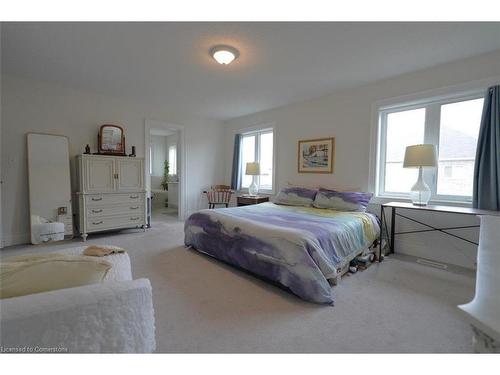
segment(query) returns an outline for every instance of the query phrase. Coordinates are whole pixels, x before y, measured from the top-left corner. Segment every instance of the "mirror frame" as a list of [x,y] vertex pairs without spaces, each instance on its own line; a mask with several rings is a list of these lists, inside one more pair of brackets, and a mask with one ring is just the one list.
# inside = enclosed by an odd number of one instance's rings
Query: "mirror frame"
[[28,183],[28,198],[29,214],[30,236],[30,242],[34,245],[33,239],[32,222],[33,208],[32,204],[33,198],[33,189],[32,185],[33,181],[30,181],[30,170],[31,166],[30,161],[31,160],[30,153],[30,144],[29,140],[30,136],[48,136],[65,138],[67,144],[68,162],[67,166],[68,178],[68,194],[69,198],[65,213],[60,212],[60,209],[66,206],[61,206],[57,208],[58,215],[66,215],[70,218],[71,226],[70,234],[66,234],[66,222],[65,225],[65,233],[64,240],[74,238],[75,222],[73,215],[73,189],[71,179],[71,159],[69,147],[70,144],[69,137],[64,135],[51,133],[31,132],[26,132],[26,151]]
[[[104,155],[115,155],[126,156],[125,147],[125,137],[123,128],[121,126],[110,124],[103,124],[105,125],[101,125],[98,135],[98,153]],[[116,149],[117,150],[106,150],[102,148],[103,135],[102,137],[103,129],[107,127],[112,127],[120,129],[121,133],[122,134],[120,144],[121,142],[121,147]]]

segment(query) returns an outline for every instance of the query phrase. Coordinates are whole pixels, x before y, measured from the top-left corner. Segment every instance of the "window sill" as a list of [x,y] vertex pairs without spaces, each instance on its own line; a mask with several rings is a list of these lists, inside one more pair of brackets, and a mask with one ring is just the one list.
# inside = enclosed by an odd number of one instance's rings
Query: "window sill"
[[[429,202],[430,205],[442,205],[446,206],[465,207],[472,207],[472,201],[456,201],[441,199],[431,199]],[[392,196],[384,195],[382,196],[374,196],[370,203],[371,204],[381,204],[391,202],[391,201],[411,203],[411,199],[398,196]]]

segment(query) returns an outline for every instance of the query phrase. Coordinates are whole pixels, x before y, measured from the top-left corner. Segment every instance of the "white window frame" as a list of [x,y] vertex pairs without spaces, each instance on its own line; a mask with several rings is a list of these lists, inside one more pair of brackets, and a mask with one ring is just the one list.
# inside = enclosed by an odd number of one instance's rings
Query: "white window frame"
[[[243,142],[243,137],[248,136],[256,136],[255,149],[256,160],[255,161],[260,163],[260,140],[259,135],[269,133],[273,133],[273,158],[272,189],[264,189],[260,188],[260,176],[257,176],[257,179],[259,187],[259,193],[268,194],[274,194],[276,185],[276,130],[274,124],[267,124],[245,129],[239,132],[242,135],[241,142]],[[242,180],[245,172],[244,167],[242,163],[241,153],[240,155],[240,168],[242,168],[239,174],[239,178],[238,185],[240,187],[239,191],[247,193],[249,189],[242,187]],[[240,146],[240,152],[242,151]]]
[[[484,98],[487,86],[481,84],[481,88],[477,88],[469,90],[452,90],[445,94],[432,96],[427,93],[428,97],[424,94],[419,98],[414,100],[394,99],[375,106],[377,123],[376,140],[375,172],[371,179],[374,183],[375,196],[381,200],[391,199],[404,200],[409,200],[409,193],[387,192],[384,191],[385,174],[385,157],[387,133],[387,115],[391,113],[421,108],[426,108],[425,119],[424,142],[433,144],[439,147],[440,122],[440,110],[442,105],[458,102],[477,99]],[[472,196],[461,196],[437,194],[437,178],[438,168],[424,169],[424,177],[431,189],[431,203],[454,203],[462,205],[471,205]]]

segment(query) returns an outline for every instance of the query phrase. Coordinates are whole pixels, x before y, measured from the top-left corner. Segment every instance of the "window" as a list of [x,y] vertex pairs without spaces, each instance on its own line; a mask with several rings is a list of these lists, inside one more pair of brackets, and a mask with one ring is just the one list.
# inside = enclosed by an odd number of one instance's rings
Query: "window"
[[406,146],[416,144],[428,143],[436,145],[438,153],[438,168],[424,168],[424,177],[426,182],[431,188],[433,200],[452,201],[470,201],[472,197],[473,175],[476,150],[483,104],[483,95],[478,93],[471,95],[436,99],[432,99],[411,105],[406,104],[390,106],[379,110],[379,122],[380,126],[379,139],[378,179],[377,190],[379,196],[407,197],[412,185],[417,181],[418,169],[403,169],[403,162]]
[[169,175],[177,175],[177,148],[175,145],[171,145],[168,149],[169,172]]
[[424,143],[425,115],[425,108],[421,108],[407,111],[389,113],[387,116],[387,127],[385,171],[384,191],[389,192],[408,192],[416,181],[418,172],[414,169],[407,169],[403,168],[403,163],[406,147],[413,144]]
[[259,162],[260,166],[260,176],[256,176],[260,191],[267,192],[271,192],[273,189],[273,148],[274,142],[272,129],[266,129],[242,134],[240,164],[241,188],[245,189],[249,187],[252,181],[253,176],[245,175],[246,163],[253,162]]
[[478,99],[458,102],[447,104],[441,106],[440,121],[439,146],[439,155],[437,183],[437,195],[465,196],[471,197],[473,188],[473,177],[477,143],[483,103],[483,99]]

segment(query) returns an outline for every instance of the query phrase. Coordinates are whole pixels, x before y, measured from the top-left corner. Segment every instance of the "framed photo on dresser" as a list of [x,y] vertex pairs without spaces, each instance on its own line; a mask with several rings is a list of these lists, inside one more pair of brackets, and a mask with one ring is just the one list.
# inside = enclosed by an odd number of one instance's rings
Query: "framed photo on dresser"
[[335,148],[335,138],[331,137],[332,138],[326,138],[307,140],[300,140],[298,143],[298,173],[333,173],[334,156]]

